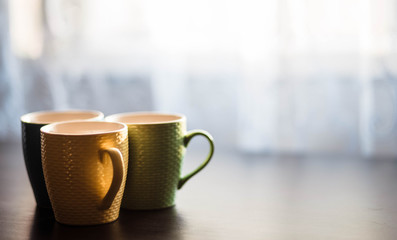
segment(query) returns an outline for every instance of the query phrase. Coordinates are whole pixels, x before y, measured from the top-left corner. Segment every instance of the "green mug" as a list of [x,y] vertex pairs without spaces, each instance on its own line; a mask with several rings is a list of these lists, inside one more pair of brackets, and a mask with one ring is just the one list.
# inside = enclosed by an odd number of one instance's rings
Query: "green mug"
[[[143,210],[144,209],[157,209],[169,207],[175,205],[175,198],[176,190],[181,188],[188,180],[200,171],[209,163],[214,151],[214,145],[212,136],[208,132],[201,130],[193,130],[186,133],[186,116],[175,114],[165,114],[149,112],[139,112],[135,113],[124,113],[112,115],[105,118],[105,121],[123,122],[128,126],[129,144],[129,165],[126,185],[122,204],[122,208]],[[191,173],[181,177],[181,167],[186,148],[191,139],[198,135],[203,135],[209,142],[210,146],[209,153],[204,162]]]

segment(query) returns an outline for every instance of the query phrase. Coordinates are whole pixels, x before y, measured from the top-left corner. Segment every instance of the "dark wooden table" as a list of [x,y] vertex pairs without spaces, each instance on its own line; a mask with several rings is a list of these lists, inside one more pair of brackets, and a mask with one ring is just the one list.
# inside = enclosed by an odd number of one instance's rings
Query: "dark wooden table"
[[[89,227],[73,227],[60,224],[55,221],[51,213],[37,209],[28,180],[19,144],[1,144],[0,149],[0,239],[232,239],[353,239],[361,240],[374,239],[397,239],[397,162],[393,159],[366,159],[355,157],[319,156],[284,157],[256,156],[240,154],[233,151],[225,152],[218,151],[208,167],[184,186],[178,193],[176,207],[155,211],[121,211],[118,221],[108,224]],[[186,172],[197,164],[202,157],[198,151],[188,152],[185,168]]]

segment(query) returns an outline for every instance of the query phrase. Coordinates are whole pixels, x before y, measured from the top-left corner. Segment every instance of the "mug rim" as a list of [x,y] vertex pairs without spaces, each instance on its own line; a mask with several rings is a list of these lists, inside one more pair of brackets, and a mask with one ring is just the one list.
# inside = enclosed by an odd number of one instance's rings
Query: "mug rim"
[[58,122],[65,122],[63,121],[34,121],[31,119],[32,117],[41,116],[52,114],[66,114],[87,113],[91,113],[94,115],[91,117],[86,119],[66,120],[64,121],[84,121],[88,120],[88,121],[92,120],[92,121],[96,120],[100,120],[104,118],[104,114],[102,112],[95,110],[74,109],[69,109],[71,110],[46,110],[27,113],[23,115],[20,117],[20,121],[23,123],[42,125],[43,124],[50,124]]
[[[139,112],[127,112],[114,114],[107,116],[103,119],[107,122],[120,122],[124,123],[128,125],[157,125],[175,123],[182,122],[186,120],[186,116],[182,114],[176,113],[169,113],[153,111],[143,111]],[[134,116],[151,116],[151,115],[175,117],[178,119],[166,121],[144,122],[133,122],[121,121],[120,119],[121,117]]]
[[[67,121],[52,123],[44,126],[40,128],[40,132],[43,134],[61,136],[95,136],[107,134],[116,133],[124,131],[128,131],[128,128],[126,124],[119,122],[93,121],[78,120],[75,120],[71,121]],[[52,132],[51,129],[52,129],[56,126],[60,125],[79,124],[91,124],[93,123],[98,124],[102,124],[109,125],[107,124],[119,125],[120,128],[112,130],[100,130],[93,132],[68,133],[62,132]]]

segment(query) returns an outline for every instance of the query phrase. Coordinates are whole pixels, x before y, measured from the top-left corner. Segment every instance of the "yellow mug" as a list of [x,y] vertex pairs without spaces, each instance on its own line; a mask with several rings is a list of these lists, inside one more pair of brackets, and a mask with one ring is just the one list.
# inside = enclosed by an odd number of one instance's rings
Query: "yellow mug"
[[128,165],[128,131],[125,124],[94,121],[71,121],[50,124],[41,128],[41,146],[43,171],[47,189],[56,220],[61,223],[72,225],[95,225],[114,221],[119,217],[120,206],[124,190]]

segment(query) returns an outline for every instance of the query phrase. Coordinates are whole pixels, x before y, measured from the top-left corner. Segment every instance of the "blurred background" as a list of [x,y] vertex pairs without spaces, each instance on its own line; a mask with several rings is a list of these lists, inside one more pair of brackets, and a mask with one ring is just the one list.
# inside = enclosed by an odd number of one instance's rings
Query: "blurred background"
[[397,57],[397,0],[208,0],[197,1],[185,0],[0,0],[0,141],[20,141],[20,116],[28,112],[52,109],[96,109],[108,114],[122,112],[151,110],[184,113],[188,119],[188,129],[201,128],[212,132],[219,150],[236,150],[251,153],[280,154],[324,154],[397,156]]

